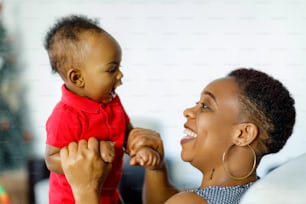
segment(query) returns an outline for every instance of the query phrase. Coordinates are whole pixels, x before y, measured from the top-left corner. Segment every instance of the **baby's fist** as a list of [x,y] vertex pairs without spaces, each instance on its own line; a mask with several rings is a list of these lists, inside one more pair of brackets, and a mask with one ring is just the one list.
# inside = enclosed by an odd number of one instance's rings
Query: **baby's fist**
[[150,169],[155,169],[160,167],[162,162],[159,153],[151,148],[147,147],[142,147],[136,154],[135,156],[131,158],[130,163],[130,165],[138,165],[143,166]]

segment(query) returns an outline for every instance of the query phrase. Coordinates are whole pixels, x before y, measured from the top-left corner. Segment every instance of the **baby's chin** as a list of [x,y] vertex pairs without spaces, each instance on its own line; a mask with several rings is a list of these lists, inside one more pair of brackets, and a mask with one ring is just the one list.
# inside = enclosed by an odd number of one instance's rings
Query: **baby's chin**
[[112,93],[108,93],[110,94],[102,100],[102,103],[106,104],[111,102],[117,95],[115,92],[110,92]]

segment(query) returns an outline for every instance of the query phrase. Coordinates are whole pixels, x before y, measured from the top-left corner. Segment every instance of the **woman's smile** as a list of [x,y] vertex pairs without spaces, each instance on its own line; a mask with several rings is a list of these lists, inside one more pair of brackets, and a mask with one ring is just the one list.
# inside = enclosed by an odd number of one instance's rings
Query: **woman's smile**
[[196,133],[191,130],[187,128],[184,130],[185,135],[181,140],[181,142],[180,140],[181,145],[185,143],[193,140],[197,137],[197,133]]

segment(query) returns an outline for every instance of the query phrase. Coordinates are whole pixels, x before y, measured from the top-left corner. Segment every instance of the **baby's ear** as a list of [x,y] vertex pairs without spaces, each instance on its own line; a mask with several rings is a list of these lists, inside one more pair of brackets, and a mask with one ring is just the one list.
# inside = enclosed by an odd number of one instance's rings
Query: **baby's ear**
[[80,88],[84,87],[85,83],[84,79],[82,75],[82,72],[78,69],[76,69],[72,68],[68,70],[67,74],[67,78],[71,83]]

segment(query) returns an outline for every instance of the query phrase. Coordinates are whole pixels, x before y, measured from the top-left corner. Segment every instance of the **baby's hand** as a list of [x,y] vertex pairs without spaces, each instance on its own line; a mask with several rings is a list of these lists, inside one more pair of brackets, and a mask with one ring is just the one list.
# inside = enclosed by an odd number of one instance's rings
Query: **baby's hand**
[[134,128],[129,134],[127,143],[126,152],[132,159],[140,149],[144,147],[149,147],[151,148],[158,153],[159,156],[162,163],[164,156],[163,143],[159,133],[155,131],[148,129],[138,128]]
[[135,156],[132,157],[130,161],[130,165],[138,165],[143,166],[150,169],[156,169],[160,167],[162,162],[161,158],[157,151],[153,150],[152,148],[146,147],[141,147],[143,148],[139,149]]
[[100,152],[101,158],[102,158],[104,162],[108,163],[112,163],[114,159],[115,155],[115,150],[114,143],[110,141],[100,141]]

